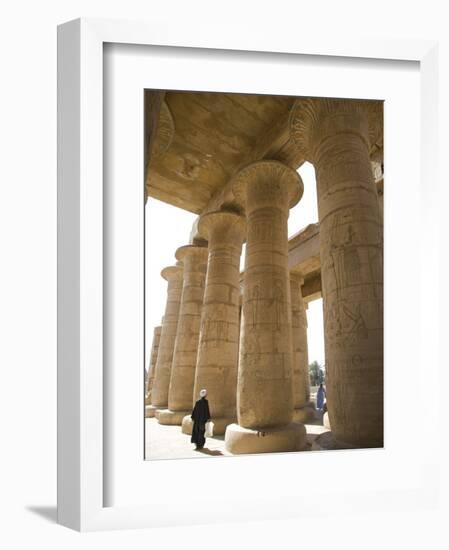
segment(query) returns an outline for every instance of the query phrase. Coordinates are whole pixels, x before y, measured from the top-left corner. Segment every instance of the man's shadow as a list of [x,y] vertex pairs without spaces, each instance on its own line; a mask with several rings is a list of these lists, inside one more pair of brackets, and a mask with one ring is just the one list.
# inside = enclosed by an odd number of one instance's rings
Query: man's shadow
[[210,456],[224,456],[222,452],[218,450],[212,450],[202,447],[204,448],[199,449],[195,449],[199,452]]

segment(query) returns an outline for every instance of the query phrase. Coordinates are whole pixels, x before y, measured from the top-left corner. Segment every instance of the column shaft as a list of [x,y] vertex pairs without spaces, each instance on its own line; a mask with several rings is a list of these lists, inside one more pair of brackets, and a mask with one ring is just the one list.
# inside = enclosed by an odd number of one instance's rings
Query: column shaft
[[231,212],[222,211],[206,214],[200,218],[199,227],[200,235],[209,240],[209,254],[201,326],[194,394],[194,400],[198,397],[199,391],[203,388],[207,389],[209,405],[216,434],[224,433],[226,426],[236,419],[236,396],[239,330],[239,297],[240,293],[239,278],[239,265],[245,225],[244,216]]
[[172,364],[168,397],[168,410],[162,411],[158,414],[158,421],[162,424],[175,424],[180,425],[184,416],[191,411],[198,347],[201,311],[203,302],[204,286],[207,263],[207,248],[203,246],[188,245],[177,249],[176,258],[183,263],[184,270],[183,277],[183,285]]
[[146,395],[145,398],[145,405],[151,405],[151,397],[155,374],[155,370],[157,359],[160,339],[161,331],[161,326],[154,327],[152,345],[151,349],[149,367],[148,366],[147,384],[145,390]]
[[308,398],[310,394],[307,381],[308,379],[308,359],[307,336],[307,319],[305,306],[301,291],[301,286],[303,283],[303,278],[291,272],[290,277],[292,324],[293,369],[293,393],[294,419],[300,421],[306,421],[311,415],[311,410],[304,410],[308,402]]
[[179,266],[172,266],[162,270],[161,274],[168,282],[166,307],[163,320],[154,380],[151,401],[152,406],[158,408],[168,406],[168,393],[173,354],[176,335],[180,302],[182,290],[182,268]]
[[383,294],[382,229],[377,195],[369,156],[370,138],[375,128],[372,121],[379,102],[368,102],[329,100],[305,100],[303,107],[299,106],[296,114],[298,137],[300,141],[308,138],[308,147],[316,172],[320,230],[320,250],[324,313],[327,401],[332,430],[336,439],[342,446],[375,447],[383,445]]
[[[247,240],[246,249],[237,396],[238,425],[229,426],[226,432],[226,446],[232,452],[269,452],[284,450],[298,450],[304,443],[305,431],[302,425],[290,425],[293,413],[291,311],[288,263],[288,242],[287,223],[289,208],[298,201],[302,192],[302,183],[296,172],[277,161],[262,161],[253,164],[242,170],[236,177],[233,188],[237,200],[245,205],[247,221]],[[265,438],[258,437],[262,431]]]

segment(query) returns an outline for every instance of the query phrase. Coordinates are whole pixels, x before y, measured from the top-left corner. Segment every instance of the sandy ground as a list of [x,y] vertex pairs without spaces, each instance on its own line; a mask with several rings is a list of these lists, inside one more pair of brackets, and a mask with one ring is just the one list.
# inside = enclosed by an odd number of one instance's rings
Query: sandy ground
[[[207,438],[205,447],[201,450],[195,450],[194,445],[190,443],[190,436],[183,434],[179,426],[170,426],[160,425],[155,418],[147,418],[145,421],[145,456],[147,460],[190,458],[206,458],[216,456],[231,456],[233,455],[225,450],[224,440],[224,436],[215,436],[211,438]],[[320,423],[320,419],[317,417],[317,424],[306,424],[308,445],[310,449],[313,438],[327,430]]]

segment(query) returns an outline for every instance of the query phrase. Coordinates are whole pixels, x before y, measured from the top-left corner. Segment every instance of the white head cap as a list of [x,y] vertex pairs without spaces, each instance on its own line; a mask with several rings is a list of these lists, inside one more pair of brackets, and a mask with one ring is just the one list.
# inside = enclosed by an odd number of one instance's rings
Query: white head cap
[[207,390],[205,389],[201,389],[199,393],[200,397],[205,397],[207,394]]

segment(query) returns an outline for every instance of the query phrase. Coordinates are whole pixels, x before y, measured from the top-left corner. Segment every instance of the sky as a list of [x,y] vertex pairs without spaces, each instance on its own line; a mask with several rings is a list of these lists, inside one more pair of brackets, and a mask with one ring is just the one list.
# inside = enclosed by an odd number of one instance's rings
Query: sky
[[[164,267],[175,264],[174,254],[177,248],[187,244],[193,224],[197,216],[194,214],[159,201],[150,197],[147,201],[145,215],[146,237],[146,274],[145,278],[146,286],[146,358],[145,363],[147,369],[149,360],[154,327],[160,325],[165,307],[167,282],[159,275]],[[304,191],[303,196],[297,205],[291,209],[288,224],[288,232],[289,238],[309,224],[318,222],[315,175],[313,165],[306,163],[298,169],[304,185]],[[322,304],[322,299],[310,303],[307,311],[308,327],[308,341],[309,363],[315,360],[324,365],[324,342]],[[241,266],[244,266],[244,254],[242,254]]]

